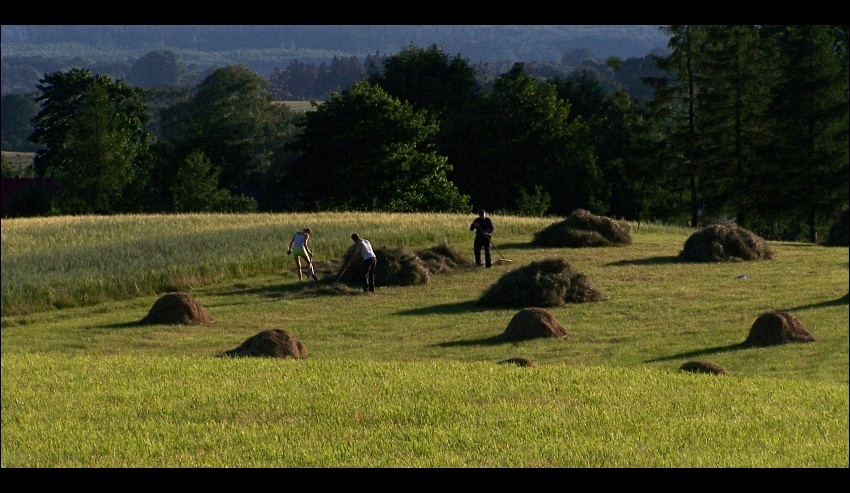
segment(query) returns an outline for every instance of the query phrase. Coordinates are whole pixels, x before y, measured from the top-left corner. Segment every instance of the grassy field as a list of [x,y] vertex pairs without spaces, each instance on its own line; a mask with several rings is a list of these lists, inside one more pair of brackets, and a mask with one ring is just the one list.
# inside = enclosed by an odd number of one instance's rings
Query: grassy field
[[[679,262],[676,256],[693,230],[654,224],[632,225],[633,246],[576,249],[532,247],[532,235],[560,218],[495,217],[497,249],[511,262],[484,269],[433,275],[426,285],[380,286],[375,294],[329,295],[315,288],[335,283],[331,277],[300,284],[285,250],[292,233],[309,225],[315,233],[311,242],[319,262],[336,263],[350,245],[349,233],[356,231],[379,247],[423,248],[444,242],[471,257],[473,215],[329,214],[124,216],[3,220],[2,227],[2,467],[848,467],[848,248],[772,241],[775,260],[701,264]],[[505,343],[497,339],[518,309],[485,307],[475,303],[482,292],[506,273],[536,260],[563,256],[607,297],[605,301],[546,308],[570,334],[568,338]],[[214,356],[271,327],[294,333],[309,352],[306,360],[224,359]],[[756,317],[772,309],[792,312],[816,338],[815,342],[756,348],[740,347]],[[191,293],[216,321],[206,326],[137,325],[162,293],[178,289]],[[711,361],[729,372],[729,377],[677,372],[685,361]],[[496,363],[519,356],[538,363],[530,369]]]

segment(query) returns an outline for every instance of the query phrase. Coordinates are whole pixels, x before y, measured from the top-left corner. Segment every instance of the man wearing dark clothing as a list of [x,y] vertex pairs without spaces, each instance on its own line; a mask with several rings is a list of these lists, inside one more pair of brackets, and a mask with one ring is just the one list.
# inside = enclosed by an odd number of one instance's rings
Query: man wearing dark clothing
[[470,231],[475,231],[474,250],[475,261],[477,266],[481,266],[481,251],[484,250],[485,262],[485,267],[489,269],[492,265],[491,258],[491,240],[490,238],[494,231],[494,226],[492,221],[483,208],[478,213],[478,217],[473,221],[470,227]]

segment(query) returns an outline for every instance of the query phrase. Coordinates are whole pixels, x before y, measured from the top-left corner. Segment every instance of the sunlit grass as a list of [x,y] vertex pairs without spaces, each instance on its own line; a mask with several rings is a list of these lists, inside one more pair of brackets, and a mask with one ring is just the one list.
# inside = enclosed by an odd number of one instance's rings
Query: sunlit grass
[[671,373],[649,369],[630,370],[599,367],[518,367],[477,363],[404,363],[360,361],[230,360],[137,356],[80,356],[18,355],[2,359],[4,377],[2,467],[847,467],[847,386],[821,383],[792,387],[772,378],[734,379]]
[[[604,248],[533,248],[532,234],[560,218],[496,217],[495,244],[512,263],[431,277],[423,286],[380,286],[374,295],[326,295],[308,289],[331,281],[300,283],[285,249],[293,232],[310,225],[317,260],[337,260],[349,247],[355,230],[379,247],[429,247],[445,241],[460,252],[472,255],[471,215],[320,214],[80,217],[3,221],[2,414],[2,467],[848,467],[848,414],[848,249],[774,241],[775,260],[732,263],[681,263],[675,259],[692,229],[655,224],[633,225],[634,245]],[[518,310],[476,305],[480,294],[509,270],[556,255],[567,258],[608,300],[546,309],[568,330],[569,338],[502,343],[495,340]],[[216,321],[205,326],[137,325],[165,288],[178,286],[194,295]],[[817,338],[815,342],[756,348],[739,347],[758,315],[771,310],[789,310]],[[294,333],[309,352],[307,360],[223,359],[214,356],[271,327]],[[690,360],[713,361],[731,376],[684,374],[675,370]],[[53,290],[55,299],[17,297],[21,283]],[[496,364],[513,356],[537,362],[535,369]]]

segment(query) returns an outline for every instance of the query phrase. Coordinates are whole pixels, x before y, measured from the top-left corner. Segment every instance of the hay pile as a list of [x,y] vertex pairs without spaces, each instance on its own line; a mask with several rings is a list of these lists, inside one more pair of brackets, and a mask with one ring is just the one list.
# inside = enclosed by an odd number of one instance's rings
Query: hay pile
[[[474,263],[449,247],[445,242],[435,247],[414,251],[404,248],[389,248],[385,247],[375,249],[377,260],[375,271],[375,279],[376,285],[385,286],[407,286],[424,284],[428,282],[432,274],[443,274],[458,270],[464,270],[474,268]],[[355,245],[351,245],[344,255],[336,276],[341,282],[359,285],[362,281],[360,277],[360,260],[358,259],[347,269],[343,272],[342,267],[348,264],[354,254]]]
[[691,361],[683,364],[679,369],[679,371],[705,374],[728,375],[728,372],[719,366],[711,362],[695,361]]
[[294,358],[299,359],[307,357],[307,352],[304,346],[294,335],[287,331],[282,329],[271,329],[259,333],[244,341],[239,347],[217,354],[221,357],[263,357],[286,358]]
[[845,205],[840,212],[837,218],[830,228],[827,240],[826,245],[831,246],[850,246],[850,232],[848,232],[848,223],[850,220],[850,208]]
[[450,247],[447,243],[444,242],[439,245],[425,249],[415,251],[416,256],[421,260],[427,270],[433,274],[437,273],[442,274],[449,273],[459,270],[472,270],[476,267],[472,257],[462,255]]
[[555,317],[543,308],[531,307],[529,308],[524,308],[513,316],[505,330],[501,335],[501,339],[507,341],[519,341],[537,338],[568,338],[569,336],[565,328],[559,324]]
[[774,253],[765,240],[748,230],[734,225],[728,226],[714,223],[692,234],[686,241],[683,250],[679,253],[679,258],[685,261],[706,262],[766,260],[774,258]]
[[756,346],[767,346],[778,345],[791,342],[814,342],[815,338],[796,317],[786,312],[768,312],[759,316],[751,327],[748,337],[741,345],[749,347]]
[[578,209],[561,222],[553,224],[535,234],[532,240],[532,244],[545,247],[568,247],[573,248],[629,245],[633,243],[630,226],[607,217],[595,215],[586,210]]
[[164,295],[157,300],[152,307],[149,312],[140,322],[143,324],[176,324],[193,325],[213,322],[214,320],[203,307],[189,294],[182,292],[172,292]]
[[602,300],[607,299],[592,286],[588,277],[575,270],[564,257],[532,262],[524,267],[508,272],[484,292],[477,302],[483,305],[498,305],[520,307],[541,307],[562,306],[568,303],[577,303]]

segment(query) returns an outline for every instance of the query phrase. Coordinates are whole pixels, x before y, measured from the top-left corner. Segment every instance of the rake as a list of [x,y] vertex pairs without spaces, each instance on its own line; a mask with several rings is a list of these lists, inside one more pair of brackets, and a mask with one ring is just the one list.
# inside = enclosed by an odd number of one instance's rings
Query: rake
[[495,249],[501,258],[496,260],[496,263],[510,263],[513,261],[504,257],[501,252],[492,241],[492,240],[488,238],[488,242],[489,241],[491,246]]
[[[490,244],[497,252],[501,258],[496,260],[496,263],[511,263],[512,260],[505,258],[501,252],[492,241],[492,240],[489,236],[485,234],[485,236]],[[479,232],[483,232],[480,226],[476,224],[476,228]]]

